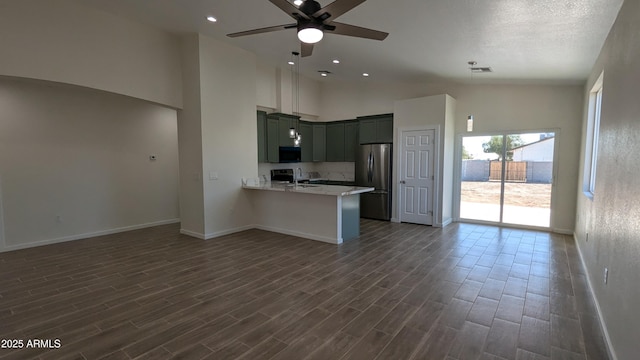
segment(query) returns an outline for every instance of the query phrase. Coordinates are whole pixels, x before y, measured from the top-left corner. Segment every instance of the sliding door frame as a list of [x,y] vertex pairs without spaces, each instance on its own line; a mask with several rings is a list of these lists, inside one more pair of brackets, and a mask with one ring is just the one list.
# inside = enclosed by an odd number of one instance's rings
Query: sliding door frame
[[[539,129],[502,130],[481,132],[470,132],[458,133],[455,140],[454,163],[454,172],[453,176],[454,180],[453,199],[453,222],[459,222],[483,224],[525,229],[552,231],[555,227],[554,213],[556,198],[555,194],[556,190],[561,137],[560,128],[543,128]],[[502,161],[501,187],[500,202],[500,222],[468,219],[460,219],[461,189],[461,175],[462,157],[463,137],[490,136],[503,136],[514,135],[536,133],[549,133],[554,132],[554,145],[552,175],[550,207],[550,218],[549,227],[544,227],[506,223],[502,222],[504,207],[504,194],[506,161]],[[506,147],[506,141],[503,141],[503,154],[505,153]]]

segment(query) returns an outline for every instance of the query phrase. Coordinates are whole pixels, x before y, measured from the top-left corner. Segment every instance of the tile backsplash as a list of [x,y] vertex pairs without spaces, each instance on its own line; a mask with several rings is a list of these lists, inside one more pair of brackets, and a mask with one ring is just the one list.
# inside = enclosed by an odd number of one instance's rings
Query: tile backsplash
[[273,169],[285,169],[290,168],[294,169],[301,168],[303,173],[303,177],[309,177],[309,172],[315,172],[319,174],[321,178],[325,178],[329,180],[342,181],[355,181],[355,162],[302,162],[300,163],[258,163],[258,172],[260,176],[265,175],[269,180],[270,176],[270,171]]
[[324,162],[322,163],[316,163],[316,171],[320,173],[321,177],[326,178],[330,180],[345,181],[355,181],[355,162]]

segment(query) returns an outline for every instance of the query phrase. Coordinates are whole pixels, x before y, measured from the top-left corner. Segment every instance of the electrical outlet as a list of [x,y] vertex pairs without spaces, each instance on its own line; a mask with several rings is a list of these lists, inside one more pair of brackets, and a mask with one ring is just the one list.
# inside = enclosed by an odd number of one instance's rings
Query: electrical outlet
[[604,270],[604,283],[607,284],[608,282],[608,268],[605,267]]

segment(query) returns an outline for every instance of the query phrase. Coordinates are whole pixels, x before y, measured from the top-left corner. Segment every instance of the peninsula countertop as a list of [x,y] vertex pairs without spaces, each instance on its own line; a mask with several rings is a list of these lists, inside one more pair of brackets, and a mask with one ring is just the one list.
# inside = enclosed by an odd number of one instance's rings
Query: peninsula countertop
[[336,196],[345,196],[358,194],[376,190],[372,187],[345,186],[331,185],[309,184],[298,184],[267,182],[268,183],[252,184],[243,185],[243,188],[247,189],[273,191],[290,192],[309,194]]

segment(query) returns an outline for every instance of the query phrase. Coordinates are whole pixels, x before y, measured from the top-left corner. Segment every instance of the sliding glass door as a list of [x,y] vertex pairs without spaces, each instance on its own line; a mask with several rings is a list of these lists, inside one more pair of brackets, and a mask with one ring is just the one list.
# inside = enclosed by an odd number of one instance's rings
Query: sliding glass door
[[550,227],[550,212],[555,137],[553,131],[543,133],[508,133],[479,136],[466,136],[462,138],[462,147],[460,197],[460,219],[466,220],[540,227]]

